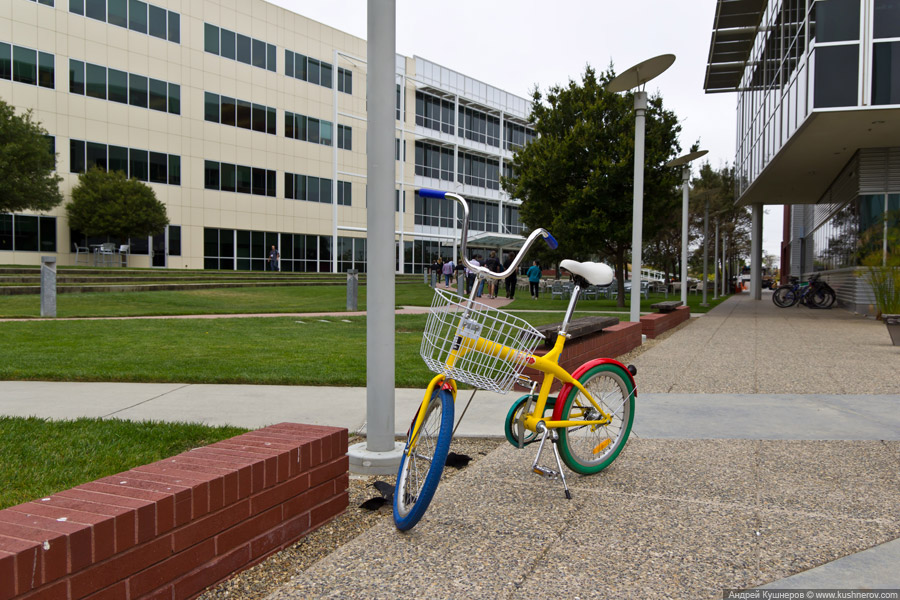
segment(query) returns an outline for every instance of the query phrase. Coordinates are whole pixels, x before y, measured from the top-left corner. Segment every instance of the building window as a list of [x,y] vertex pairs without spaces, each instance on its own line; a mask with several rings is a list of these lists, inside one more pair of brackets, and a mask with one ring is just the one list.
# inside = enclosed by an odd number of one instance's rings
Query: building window
[[[872,105],[894,104],[900,104],[900,42],[883,42],[873,44]],[[899,1],[896,6],[900,6]]]
[[352,194],[352,187],[350,182],[338,181],[337,186],[338,195],[337,202],[338,205],[347,206],[351,206]]
[[[332,64],[312,58],[286,49],[285,54],[285,75],[328,88],[332,88]],[[339,69],[338,84],[339,91],[346,91],[341,89],[341,85],[349,85],[347,93],[352,93],[352,75],[349,70]],[[340,71],[345,71],[347,75],[342,84],[340,76]]]
[[822,46],[815,48],[814,106],[818,108],[851,106],[856,106],[858,102],[858,57],[859,47],[856,43],[851,45]]
[[464,152],[459,152],[458,161],[457,181],[464,184],[491,189],[498,190],[500,172],[499,161]]
[[0,78],[26,84],[49,88],[55,88],[55,76],[54,55],[27,48],[0,42]]
[[532,141],[535,136],[533,129],[508,121],[504,121],[504,147],[508,150],[513,150],[519,147],[523,147]]
[[500,129],[500,122],[499,118],[469,107],[460,106],[458,111],[459,115],[458,136],[480,143],[484,143],[488,145],[499,147]]
[[285,111],[285,136],[294,139],[330,146],[332,145],[332,122],[293,113]]
[[277,73],[276,47],[261,40],[254,39],[208,23],[204,23],[204,51],[226,58],[271,71]]
[[95,166],[112,171],[122,171],[130,178],[135,178],[145,182],[180,185],[180,156],[122,147],[70,139],[70,173],[81,173]]
[[437,131],[450,134],[454,133],[454,102],[418,91],[416,93],[416,125]]
[[453,177],[453,153],[452,149],[438,146],[419,141],[415,141],[415,174],[427,177],[448,181],[452,181]]
[[[216,270],[247,270],[262,271],[266,269],[268,249],[273,245],[280,250],[280,270],[292,272],[332,272],[332,238],[328,236],[227,229],[204,228],[204,268]],[[355,239],[355,243],[351,242],[352,251],[347,256],[354,268],[365,272],[366,247],[364,238],[338,238],[341,248],[347,249],[347,240]],[[173,233],[170,226],[169,234],[170,254],[172,245]],[[180,230],[178,237],[180,251]]]
[[352,95],[352,71],[339,67],[338,70],[338,91]]
[[276,196],[276,171],[265,169],[206,160],[204,164],[204,189],[225,191],[274,197]]
[[339,149],[352,150],[352,127],[342,125],[338,124],[338,138],[337,143]]
[[0,251],[39,252],[57,252],[56,217],[9,214],[0,214]]
[[163,81],[76,60],[69,59],[69,92],[150,109],[173,114],[180,114],[180,86]]
[[817,1],[814,5],[814,13],[811,19],[811,28],[817,43],[842,41],[859,40],[860,1],[856,0],[829,0],[825,2]]
[[[155,37],[175,43],[180,43],[180,14],[139,0],[69,0],[69,11],[73,13],[145,34],[149,34]],[[44,3],[48,0],[40,0]]]

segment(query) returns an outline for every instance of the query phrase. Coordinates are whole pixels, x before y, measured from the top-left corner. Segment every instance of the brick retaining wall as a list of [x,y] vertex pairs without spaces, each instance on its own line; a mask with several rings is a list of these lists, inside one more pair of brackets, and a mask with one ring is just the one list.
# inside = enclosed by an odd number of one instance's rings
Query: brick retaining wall
[[690,318],[690,309],[686,306],[679,306],[674,311],[668,312],[663,312],[641,316],[642,333],[652,339],[673,328]]
[[30,502],[0,511],[0,600],[73,600],[87,597],[92,600],[187,599],[289,545],[345,510],[348,504],[348,430],[330,427],[284,423],[261,429]]

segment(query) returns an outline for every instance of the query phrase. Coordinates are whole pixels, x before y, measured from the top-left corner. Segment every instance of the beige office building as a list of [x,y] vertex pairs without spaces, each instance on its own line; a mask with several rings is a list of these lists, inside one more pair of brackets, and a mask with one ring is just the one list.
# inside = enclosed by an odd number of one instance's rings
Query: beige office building
[[[51,136],[66,202],[81,172],[95,165],[121,171],[148,183],[166,206],[170,224],[165,233],[147,239],[109,240],[128,244],[129,266],[205,269],[262,270],[271,245],[280,248],[283,270],[331,272],[366,267],[366,41],[260,0],[7,0],[0,5],[0,96],[20,112],[29,109]],[[452,256],[458,234],[449,203],[420,198],[414,191],[422,186],[460,192],[471,200],[474,247],[515,246],[520,237],[518,203],[500,190],[499,180],[515,146],[525,144],[534,134],[527,125],[528,101],[418,57],[397,57],[396,232],[398,272],[419,272],[437,255]],[[108,240],[88,238],[68,226],[63,205],[48,213],[0,214],[0,264],[39,264],[42,255],[57,255],[59,264],[76,264],[75,247],[88,247]]]

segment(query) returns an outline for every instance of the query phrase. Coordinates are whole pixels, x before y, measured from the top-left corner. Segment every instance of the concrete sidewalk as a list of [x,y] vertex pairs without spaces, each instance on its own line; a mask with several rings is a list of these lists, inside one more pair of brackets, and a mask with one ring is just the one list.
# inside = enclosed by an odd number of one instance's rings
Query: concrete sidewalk
[[[529,470],[535,447],[518,450],[507,444],[440,486],[426,516],[410,533],[398,533],[389,518],[306,571],[271,598],[423,598],[518,597],[722,598],[722,589],[761,586],[780,588],[900,588],[900,495],[900,348],[892,347],[884,325],[839,310],[777,309],[767,294],[759,303],[744,295],[732,298],[636,357],[638,390],[634,433],[622,456],[608,469],[595,477],[569,477],[575,499],[565,501],[559,483],[539,478]],[[284,420],[341,426],[365,431],[365,389],[219,385],[0,382],[0,414],[202,421],[257,427]],[[457,435],[500,436],[506,412],[517,395],[477,394]],[[421,398],[421,390],[396,390],[395,429],[403,435]],[[458,414],[470,393],[460,392]]]

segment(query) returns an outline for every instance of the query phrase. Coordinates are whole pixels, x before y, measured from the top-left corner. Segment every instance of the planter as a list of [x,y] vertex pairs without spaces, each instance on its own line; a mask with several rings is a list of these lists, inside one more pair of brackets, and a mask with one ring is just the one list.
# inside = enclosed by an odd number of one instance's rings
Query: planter
[[900,314],[883,314],[882,318],[887,327],[891,337],[892,342],[894,346],[900,346]]

